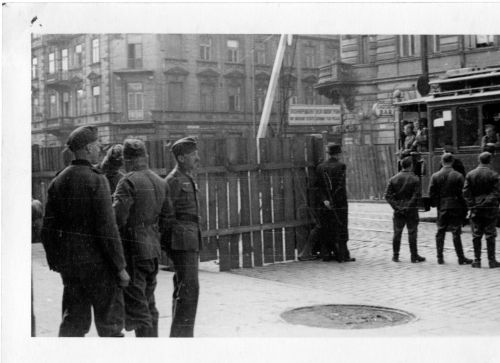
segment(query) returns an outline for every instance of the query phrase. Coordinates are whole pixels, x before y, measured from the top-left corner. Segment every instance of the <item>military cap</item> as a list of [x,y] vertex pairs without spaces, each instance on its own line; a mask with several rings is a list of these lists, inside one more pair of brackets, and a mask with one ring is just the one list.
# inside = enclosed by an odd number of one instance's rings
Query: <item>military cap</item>
[[341,147],[342,146],[334,142],[331,142],[327,144],[327,149],[329,154],[331,155],[338,154],[342,152]]
[[124,141],[123,148],[123,155],[124,159],[128,160],[141,157],[145,157],[147,153],[146,154],[146,149],[145,145],[143,141],[138,139],[127,139]]
[[109,148],[103,160],[103,166],[106,165],[104,166],[115,168],[120,168],[123,164],[123,145],[119,144],[115,144]]
[[197,150],[197,144],[195,139],[191,137],[187,137],[180,139],[175,142],[174,143],[171,148],[171,152],[176,156],[187,154],[188,154],[196,150]]
[[452,163],[454,160],[453,154],[448,152],[446,152],[442,154],[441,158],[441,162],[446,163]]
[[67,141],[67,145],[70,150],[74,152],[79,150],[89,144],[98,140],[98,135],[97,128],[92,126],[81,126],[71,132],[69,136]]

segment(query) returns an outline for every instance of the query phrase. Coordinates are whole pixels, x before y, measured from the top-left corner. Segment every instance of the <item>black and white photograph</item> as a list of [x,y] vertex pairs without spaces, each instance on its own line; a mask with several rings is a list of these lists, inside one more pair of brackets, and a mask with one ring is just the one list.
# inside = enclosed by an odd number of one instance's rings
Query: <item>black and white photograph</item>
[[[222,3],[7,3],[3,5],[2,140],[2,355],[5,361],[118,362],[154,360],[225,362],[317,361],[322,362],[497,362],[500,357],[500,243],[497,236],[500,225],[500,28],[496,22],[500,7],[492,3]],[[31,201],[31,231],[28,227],[28,197]]]

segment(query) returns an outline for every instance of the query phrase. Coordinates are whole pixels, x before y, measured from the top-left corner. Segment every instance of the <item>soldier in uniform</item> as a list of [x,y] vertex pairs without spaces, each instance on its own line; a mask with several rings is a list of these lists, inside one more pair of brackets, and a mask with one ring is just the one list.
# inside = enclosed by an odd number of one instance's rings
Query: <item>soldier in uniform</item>
[[481,268],[481,240],[483,235],[485,235],[487,246],[487,252],[490,268],[495,268],[500,267],[500,263],[496,261],[495,252],[495,246],[497,214],[500,198],[500,188],[499,175],[489,167],[492,158],[492,154],[488,152],[482,152],[479,156],[479,166],[471,171],[466,175],[463,193],[467,205],[471,211],[470,218],[473,238],[474,258],[472,265],[473,268]]
[[356,260],[351,257],[347,246],[348,236],[348,207],[346,189],[346,165],[339,160],[338,156],[341,152],[341,146],[335,143],[329,143],[327,146],[327,151],[329,155],[329,159],[319,164],[316,170],[318,181],[318,185],[321,208],[318,212],[321,244],[321,255],[324,261],[328,261],[332,259],[332,252],[338,262],[351,262]]
[[172,322],[170,334],[171,337],[193,337],[194,328],[199,292],[198,270],[199,260],[199,251],[201,247],[201,234],[199,224],[198,190],[194,178],[194,173],[199,164],[199,158],[196,141],[192,138],[186,137],[175,142],[171,149],[177,163],[175,167],[168,175],[166,179],[170,189],[173,211],[169,219],[169,233],[165,234],[164,245],[167,253],[173,262],[174,274],[174,285]]
[[401,162],[402,170],[389,180],[385,193],[385,198],[394,210],[393,219],[394,236],[393,237],[393,256],[392,260],[399,263],[399,253],[400,249],[402,232],[405,226],[407,226],[411,259],[412,264],[425,261],[425,258],[418,255],[417,240],[417,234],[419,219],[417,203],[420,193],[420,180],[412,171],[412,156],[407,156]]
[[62,309],[62,321],[59,331],[60,337],[82,337],[90,330],[93,307],[94,319],[99,336],[107,336],[122,337],[124,311],[122,287],[128,285],[129,277],[125,269],[125,262],[123,250],[112,206],[111,194],[107,180],[92,164],[98,162],[100,147],[96,127],[82,126],[73,131],[69,136],[67,144],[76,159],[53,179],[49,186],[42,232],[42,239],[49,267],[61,274],[64,286]]
[[110,190],[112,194],[115,192],[117,184],[124,175],[124,174],[120,169],[123,165],[123,145],[117,144],[110,147],[107,152],[103,160],[100,165],[100,169],[105,175],[108,180],[110,186]]
[[436,240],[437,256],[438,264],[444,264],[443,249],[444,251],[445,234],[448,228],[452,233],[454,246],[458,259],[459,265],[471,264],[472,260],[465,257],[463,250],[461,238],[461,230],[463,222],[467,213],[467,208],[462,193],[464,182],[464,177],[457,171],[453,169],[454,156],[450,153],[444,153],[441,158],[442,168],[431,176],[429,188],[429,195],[432,206],[437,207],[438,212]]
[[128,139],[124,141],[123,154],[127,173],[119,182],[113,197],[113,205],[123,244],[127,265],[127,271],[131,277],[129,285],[124,291],[126,317],[125,322],[125,329],[129,331],[134,330],[137,337],[158,337],[158,321],[159,315],[155,302],[154,292],[157,284],[156,280],[161,254],[161,229],[165,229],[170,206],[168,187],[165,181],[148,168],[148,162],[145,144],[140,140]]

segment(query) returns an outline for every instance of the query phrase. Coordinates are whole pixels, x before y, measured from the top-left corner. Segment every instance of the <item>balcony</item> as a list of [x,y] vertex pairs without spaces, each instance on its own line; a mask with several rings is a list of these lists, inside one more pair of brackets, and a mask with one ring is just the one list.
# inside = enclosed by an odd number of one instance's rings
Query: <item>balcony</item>
[[74,128],[74,122],[73,117],[69,117],[65,116],[66,117],[58,117],[47,119],[45,127],[45,132],[52,134],[58,137],[64,136],[69,134]]
[[352,70],[352,65],[340,62],[335,62],[327,65],[321,66],[319,69],[319,78],[317,87],[321,87],[325,86],[342,84],[349,83],[353,83]]
[[354,106],[354,85],[355,81],[353,76],[352,65],[338,61],[319,67],[319,77],[318,82],[314,87],[320,95],[322,95],[330,99],[334,104],[339,103],[341,98],[345,101],[348,109],[351,110]]
[[63,70],[52,73],[46,73],[46,83],[47,87],[51,87],[55,89],[69,89],[77,85],[82,82],[82,78],[78,74],[80,73],[73,71],[61,71]]

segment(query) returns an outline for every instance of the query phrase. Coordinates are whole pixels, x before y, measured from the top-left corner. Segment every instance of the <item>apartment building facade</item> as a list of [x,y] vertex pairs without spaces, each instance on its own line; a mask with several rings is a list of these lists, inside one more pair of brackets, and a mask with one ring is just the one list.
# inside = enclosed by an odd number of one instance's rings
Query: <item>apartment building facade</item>
[[[395,116],[397,109],[393,103],[420,97],[419,88],[419,80],[428,68],[427,75],[429,79],[440,77],[450,70],[471,67],[487,68],[500,65],[500,35],[426,35],[424,41],[421,35],[342,35],[341,40],[339,61],[320,67],[319,81],[314,88],[321,94],[331,99],[333,103],[341,103],[343,111],[343,124],[331,131],[341,133],[344,144],[367,145],[392,145],[397,142]],[[425,40],[427,51],[427,57],[423,57],[422,49]]]
[[[146,140],[162,139],[167,140],[189,135],[203,137],[255,135],[264,103],[280,35],[208,34],[51,34],[32,36],[32,144],[51,146],[61,145],[71,130],[80,125],[93,125],[98,127],[100,139],[104,143],[122,142],[125,137],[136,137]],[[270,132],[276,134],[318,133],[326,129],[320,126],[287,126],[286,113],[289,104],[330,104],[330,99],[319,94],[314,88],[319,79],[319,66],[339,57],[339,36],[301,35],[294,36],[292,45],[287,47],[270,121]]]

